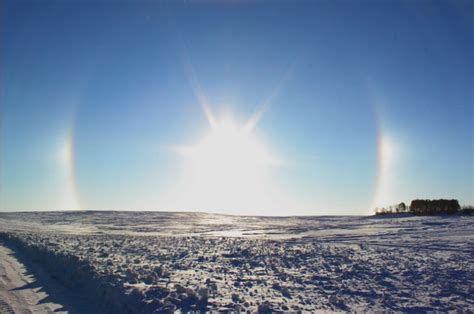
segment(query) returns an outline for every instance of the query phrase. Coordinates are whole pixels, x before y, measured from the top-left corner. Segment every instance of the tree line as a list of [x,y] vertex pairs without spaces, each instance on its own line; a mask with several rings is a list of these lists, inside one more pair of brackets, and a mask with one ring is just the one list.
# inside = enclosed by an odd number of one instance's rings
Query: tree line
[[422,199],[418,199],[411,201],[410,206],[406,206],[404,202],[386,207],[375,208],[375,215],[396,214],[400,214],[409,213],[417,215],[426,215],[449,214],[474,214],[474,206],[465,206],[461,207],[457,199],[440,199],[436,200]]

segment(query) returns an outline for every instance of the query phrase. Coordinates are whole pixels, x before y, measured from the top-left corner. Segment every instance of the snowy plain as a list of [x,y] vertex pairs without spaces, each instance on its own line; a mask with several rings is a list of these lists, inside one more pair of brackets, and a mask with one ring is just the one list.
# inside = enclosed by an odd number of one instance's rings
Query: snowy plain
[[0,240],[8,249],[12,249],[29,261],[37,264],[64,287],[63,292],[82,296],[99,309],[116,313],[144,313],[182,311],[248,311],[252,312],[289,311],[399,311],[414,312],[437,311],[474,311],[474,217],[460,216],[417,217],[413,216],[386,217],[362,216],[276,217],[248,217],[199,213],[96,211],[92,212],[65,212],[0,213]]

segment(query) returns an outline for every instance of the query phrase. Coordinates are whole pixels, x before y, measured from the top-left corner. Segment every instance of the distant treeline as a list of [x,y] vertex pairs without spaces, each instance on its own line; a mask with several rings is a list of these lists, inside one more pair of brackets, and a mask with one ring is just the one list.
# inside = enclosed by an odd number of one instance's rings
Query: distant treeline
[[386,207],[379,208],[375,208],[375,215],[398,214],[409,213],[417,215],[426,215],[449,214],[474,214],[474,206],[465,206],[461,207],[458,200],[453,199],[449,200],[445,199],[433,200],[426,199],[427,200],[418,199],[412,201],[408,208],[405,203],[402,203]]

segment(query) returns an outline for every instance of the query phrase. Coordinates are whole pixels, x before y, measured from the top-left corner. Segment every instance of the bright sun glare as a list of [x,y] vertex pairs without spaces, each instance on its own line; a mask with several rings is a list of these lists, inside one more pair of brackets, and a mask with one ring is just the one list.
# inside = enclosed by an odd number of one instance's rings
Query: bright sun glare
[[242,214],[279,214],[290,208],[300,207],[300,204],[290,200],[278,185],[272,173],[275,167],[282,164],[279,158],[269,152],[261,139],[255,132],[255,128],[261,118],[271,105],[271,101],[275,96],[288,75],[286,74],[276,87],[264,101],[260,103],[253,115],[243,124],[237,123],[230,114],[219,119],[215,116],[206,96],[202,90],[192,65],[189,61],[184,64],[186,69],[197,100],[201,107],[203,112],[209,123],[209,133],[192,146],[180,147],[176,149],[185,157],[180,177],[165,198],[165,204],[175,210],[209,210],[219,212]]
[[246,129],[239,126],[230,118],[226,118],[221,121],[217,121],[215,126],[211,130],[210,134],[196,145],[190,149],[190,153],[195,164],[208,175],[214,174],[219,176],[229,171],[236,174],[251,171],[256,171],[259,167],[276,163],[276,160],[267,152],[262,144],[257,139],[252,132],[244,130]]
[[206,209],[219,210],[231,204],[238,211],[254,209],[261,207],[268,207],[272,186],[268,169],[279,164],[279,160],[267,151],[265,146],[254,133],[243,125],[238,125],[230,116],[214,122],[209,133],[195,145],[179,149],[184,153],[185,161],[186,189],[181,193],[188,201],[192,200],[193,205]]

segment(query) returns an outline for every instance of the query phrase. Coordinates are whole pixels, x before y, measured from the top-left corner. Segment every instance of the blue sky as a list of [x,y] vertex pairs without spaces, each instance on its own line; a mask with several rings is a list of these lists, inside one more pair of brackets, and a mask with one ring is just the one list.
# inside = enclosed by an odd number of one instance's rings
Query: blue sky
[[[0,5],[0,210],[117,209],[200,210],[242,214],[369,214],[373,207],[419,198],[458,198],[463,205],[474,203],[473,170],[473,4],[469,1],[398,1],[228,2],[224,3],[174,2],[25,2],[3,1]],[[227,118],[240,127],[261,110],[261,116],[251,134],[251,141],[281,162],[252,168],[239,162],[253,153],[230,150],[236,159],[222,161],[214,147],[205,152],[214,162],[234,165],[243,171],[207,175],[215,170],[179,153],[182,147],[198,147],[213,132],[198,95],[204,95],[215,119],[220,122]],[[206,174],[191,180],[190,163]]]

